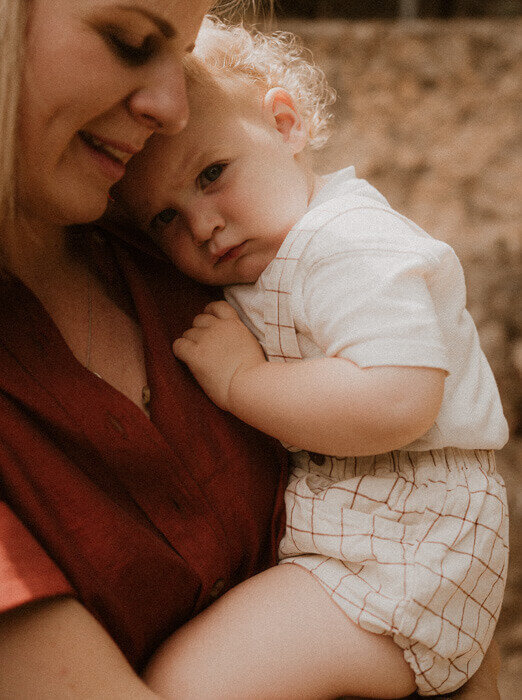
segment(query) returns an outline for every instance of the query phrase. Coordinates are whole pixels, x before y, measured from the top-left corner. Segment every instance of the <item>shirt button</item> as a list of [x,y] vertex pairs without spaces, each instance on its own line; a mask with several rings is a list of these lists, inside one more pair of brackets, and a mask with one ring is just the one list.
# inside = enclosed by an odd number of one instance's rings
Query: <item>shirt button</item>
[[217,579],[213,585],[209,592],[209,596],[214,599],[218,597],[222,593],[225,586],[225,582],[224,579]]

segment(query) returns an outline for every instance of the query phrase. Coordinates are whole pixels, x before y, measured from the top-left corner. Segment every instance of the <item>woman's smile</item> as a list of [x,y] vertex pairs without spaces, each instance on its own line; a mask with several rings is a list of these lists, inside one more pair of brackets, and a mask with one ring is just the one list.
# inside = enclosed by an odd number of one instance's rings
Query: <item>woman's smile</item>
[[154,131],[177,132],[189,118],[182,61],[192,47],[203,15],[211,3],[206,0],[198,0],[189,6],[179,0],[145,0],[138,5],[96,0],[32,0],[20,105],[20,152],[30,156],[20,158],[19,179],[20,208],[31,218],[35,216],[58,225],[94,220],[104,212],[109,187],[122,177],[127,163]]
[[89,155],[94,159],[103,175],[112,182],[117,181],[124,175],[127,163],[134,154],[138,153],[141,149],[127,144],[119,143],[106,139],[100,138],[86,131],[80,130],[78,134]]

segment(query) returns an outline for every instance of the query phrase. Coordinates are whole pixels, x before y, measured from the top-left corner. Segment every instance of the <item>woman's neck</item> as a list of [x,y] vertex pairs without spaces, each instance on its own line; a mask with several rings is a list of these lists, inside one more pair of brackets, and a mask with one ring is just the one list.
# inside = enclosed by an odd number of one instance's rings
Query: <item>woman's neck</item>
[[33,221],[24,217],[19,217],[15,222],[11,235],[7,234],[3,248],[3,256],[4,264],[8,271],[19,278],[30,288],[37,292],[42,286],[46,287],[50,285],[57,274],[60,278],[68,269],[72,272],[78,269],[78,261],[71,256],[67,241],[67,230],[63,227],[55,225],[46,225],[39,221]]

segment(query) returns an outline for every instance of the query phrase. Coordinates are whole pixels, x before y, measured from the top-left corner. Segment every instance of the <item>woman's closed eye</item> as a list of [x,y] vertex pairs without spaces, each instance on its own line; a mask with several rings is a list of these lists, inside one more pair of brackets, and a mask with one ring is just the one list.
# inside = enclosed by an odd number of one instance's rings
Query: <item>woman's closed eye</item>
[[118,32],[113,26],[105,29],[102,33],[106,42],[113,51],[122,61],[131,66],[139,66],[144,65],[156,54],[159,39],[154,34],[150,34],[144,37],[140,44],[129,43],[121,37],[121,32]]
[[177,210],[170,208],[166,208],[157,214],[156,214],[151,221],[150,226],[151,230],[157,230],[162,227],[167,225],[175,219],[178,214]]
[[217,163],[209,166],[202,171],[198,176],[197,180],[200,187],[204,189],[209,185],[214,182],[220,177],[227,166],[227,163]]

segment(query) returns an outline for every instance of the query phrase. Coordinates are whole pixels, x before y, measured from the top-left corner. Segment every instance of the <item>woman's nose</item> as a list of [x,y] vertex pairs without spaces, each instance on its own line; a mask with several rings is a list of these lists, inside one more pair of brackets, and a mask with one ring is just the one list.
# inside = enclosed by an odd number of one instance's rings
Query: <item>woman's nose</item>
[[164,64],[158,66],[154,76],[145,85],[134,92],[128,99],[128,108],[134,118],[149,129],[162,133],[171,134],[179,132],[186,126],[189,115],[189,111],[185,79],[182,66],[174,63],[166,69]]

